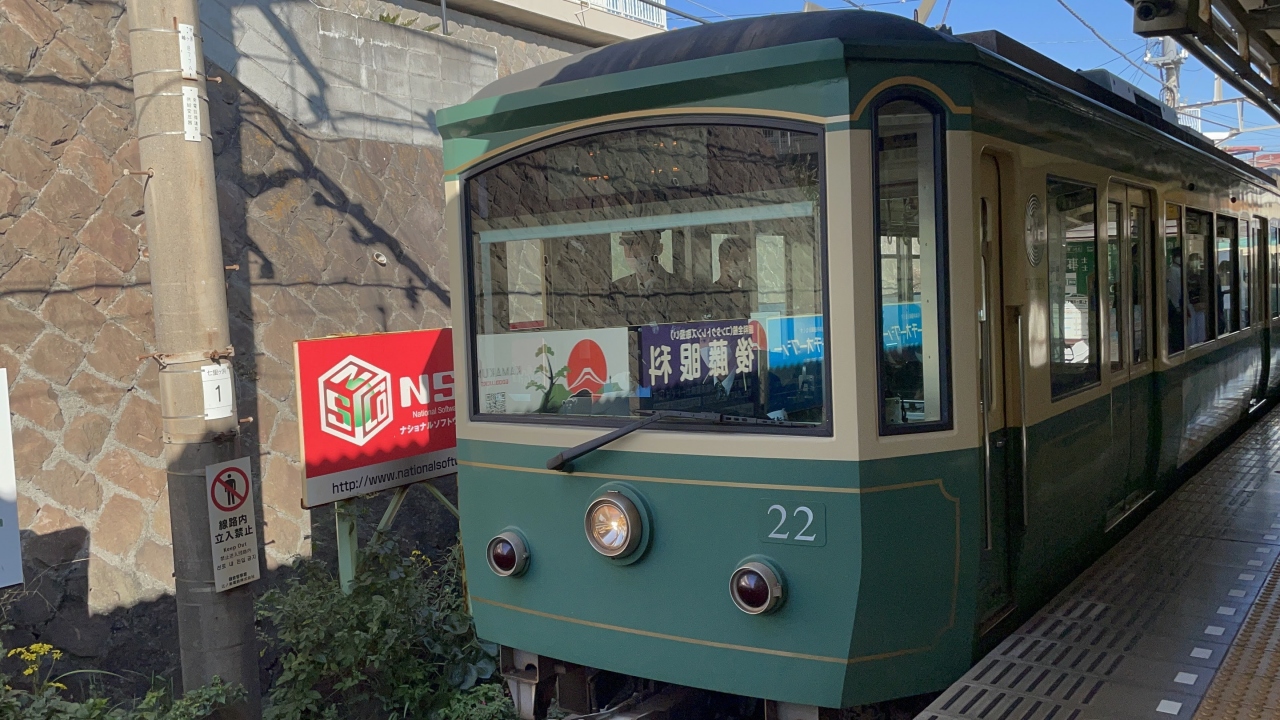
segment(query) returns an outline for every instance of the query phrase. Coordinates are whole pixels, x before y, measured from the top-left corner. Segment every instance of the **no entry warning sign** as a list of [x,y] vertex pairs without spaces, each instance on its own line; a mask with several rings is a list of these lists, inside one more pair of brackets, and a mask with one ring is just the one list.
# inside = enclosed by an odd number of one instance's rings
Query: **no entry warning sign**
[[248,475],[238,467],[232,466],[220,471],[214,478],[210,493],[212,502],[217,509],[226,512],[235,511],[242,507],[248,495],[249,489],[249,482]]
[[260,579],[258,548],[258,528],[252,500],[252,487],[250,462],[248,457],[206,467],[206,479],[212,552],[216,590],[220,592]]

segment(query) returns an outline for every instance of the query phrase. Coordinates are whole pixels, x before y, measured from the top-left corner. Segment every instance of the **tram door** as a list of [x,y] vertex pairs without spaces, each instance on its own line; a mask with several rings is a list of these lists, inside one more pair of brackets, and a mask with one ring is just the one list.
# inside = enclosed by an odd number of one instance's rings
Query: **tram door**
[[1106,526],[1108,530],[1117,525],[1150,496],[1152,487],[1151,430],[1156,403],[1152,359],[1152,220],[1149,192],[1113,182],[1109,192],[1105,230],[1107,264],[1105,293],[1107,334],[1103,362],[1111,379],[1112,445],[1109,466],[1118,469],[1111,476]]
[[999,164],[994,157],[984,154],[981,159],[977,238],[981,247],[982,300],[978,308],[979,336],[979,381],[983,437],[981,449],[984,533],[979,578],[979,634],[986,634],[1014,610],[1010,545],[1012,541],[1007,468],[1015,463],[1009,453],[1016,450],[1007,424],[1005,396],[1006,386],[1017,387],[1017,367],[1006,367],[1005,337],[1016,343],[1016,330],[1011,330],[1003,303],[1001,181]]

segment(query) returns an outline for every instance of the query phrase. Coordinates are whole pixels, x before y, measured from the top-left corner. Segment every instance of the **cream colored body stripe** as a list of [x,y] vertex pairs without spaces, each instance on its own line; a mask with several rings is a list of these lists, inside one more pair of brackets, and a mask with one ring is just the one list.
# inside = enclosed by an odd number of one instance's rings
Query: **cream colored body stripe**
[[958,500],[946,492],[941,479],[926,480],[868,488],[843,488],[839,487],[752,483],[625,475],[619,474],[587,472],[577,472],[567,473],[540,468],[504,465],[471,461],[459,461],[460,465],[471,467],[509,471],[562,476],[586,477],[607,480],[734,488],[846,494],[864,494],[921,487],[936,486],[944,497],[952,501]]

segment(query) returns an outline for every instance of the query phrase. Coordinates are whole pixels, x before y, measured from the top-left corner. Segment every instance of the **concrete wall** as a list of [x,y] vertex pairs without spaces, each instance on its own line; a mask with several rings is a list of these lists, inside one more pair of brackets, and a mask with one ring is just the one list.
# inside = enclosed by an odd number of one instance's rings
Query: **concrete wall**
[[[591,46],[574,41],[508,25],[483,17],[459,11],[454,2],[447,13],[449,37],[465,40],[495,48],[497,56],[497,77],[503,77],[569,55],[584,51]],[[411,27],[423,30],[442,23],[440,5],[413,0],[316,0],[320,5],[363,17],[399,16],[399,23],[412,23]]]
[[464,102],[496,76],[496,51],[491,47],[319,7],[308,0],[238,3],[233,0],[205,0],[200,4],[205,55],[243,82],[279,112],[312,134],[422,145],[440,145],[433,115],[439,108]]
[[410,0],[398,5],[380,0],[322,0],[325,8],[308,0],[202,0],[201,17],[205,54],[282,114],[313,135],[377,140],[407,144],[440,146],[434,115],[440,108],[460,104],[498,77],[581,50],[581,46],[456,12],[449,14],[450,35],[441,34],[439,8]]

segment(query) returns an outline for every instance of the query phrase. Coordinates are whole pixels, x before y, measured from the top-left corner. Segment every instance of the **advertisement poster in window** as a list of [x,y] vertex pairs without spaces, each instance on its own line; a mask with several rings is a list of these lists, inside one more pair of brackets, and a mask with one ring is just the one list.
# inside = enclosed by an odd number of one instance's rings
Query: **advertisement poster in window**
[[654,390],[663,390],[683,385],[717,382],[730,385],[735,377],[744,375],[753,376],[759,372],[758,351],[762,345],[763,333],[760,323],[754,320],[730,320],[641,326],[641,397],[650,396]]
[[637,393],[644,409],[687,409],[783,420],[821,408],[824,352],[823,322],[819,314],[790,317],[777,316],[747,320],[709,321],[645,326],[640,327],[640,386]]
[[479,412],[490,414],[566,413],[581,415],[629,415],[627,396],[631,394],[627,327],[581,330],[482,335],[477,337],[477,356]]
[[417,482],[456,472],[455,402],[451,332],[450,328],[296,341],[295,362],[304,473],[302,505],[307,508]]
[[823,392],[825,347],[823,319],[821,315],[803,315],[791,317],[771,317],[764,322],[767,352],[765,357],[769,379],[768,398],[768,416],[777,419],[796,419],[804,417],[804,413],[822,405],[824,396]]

